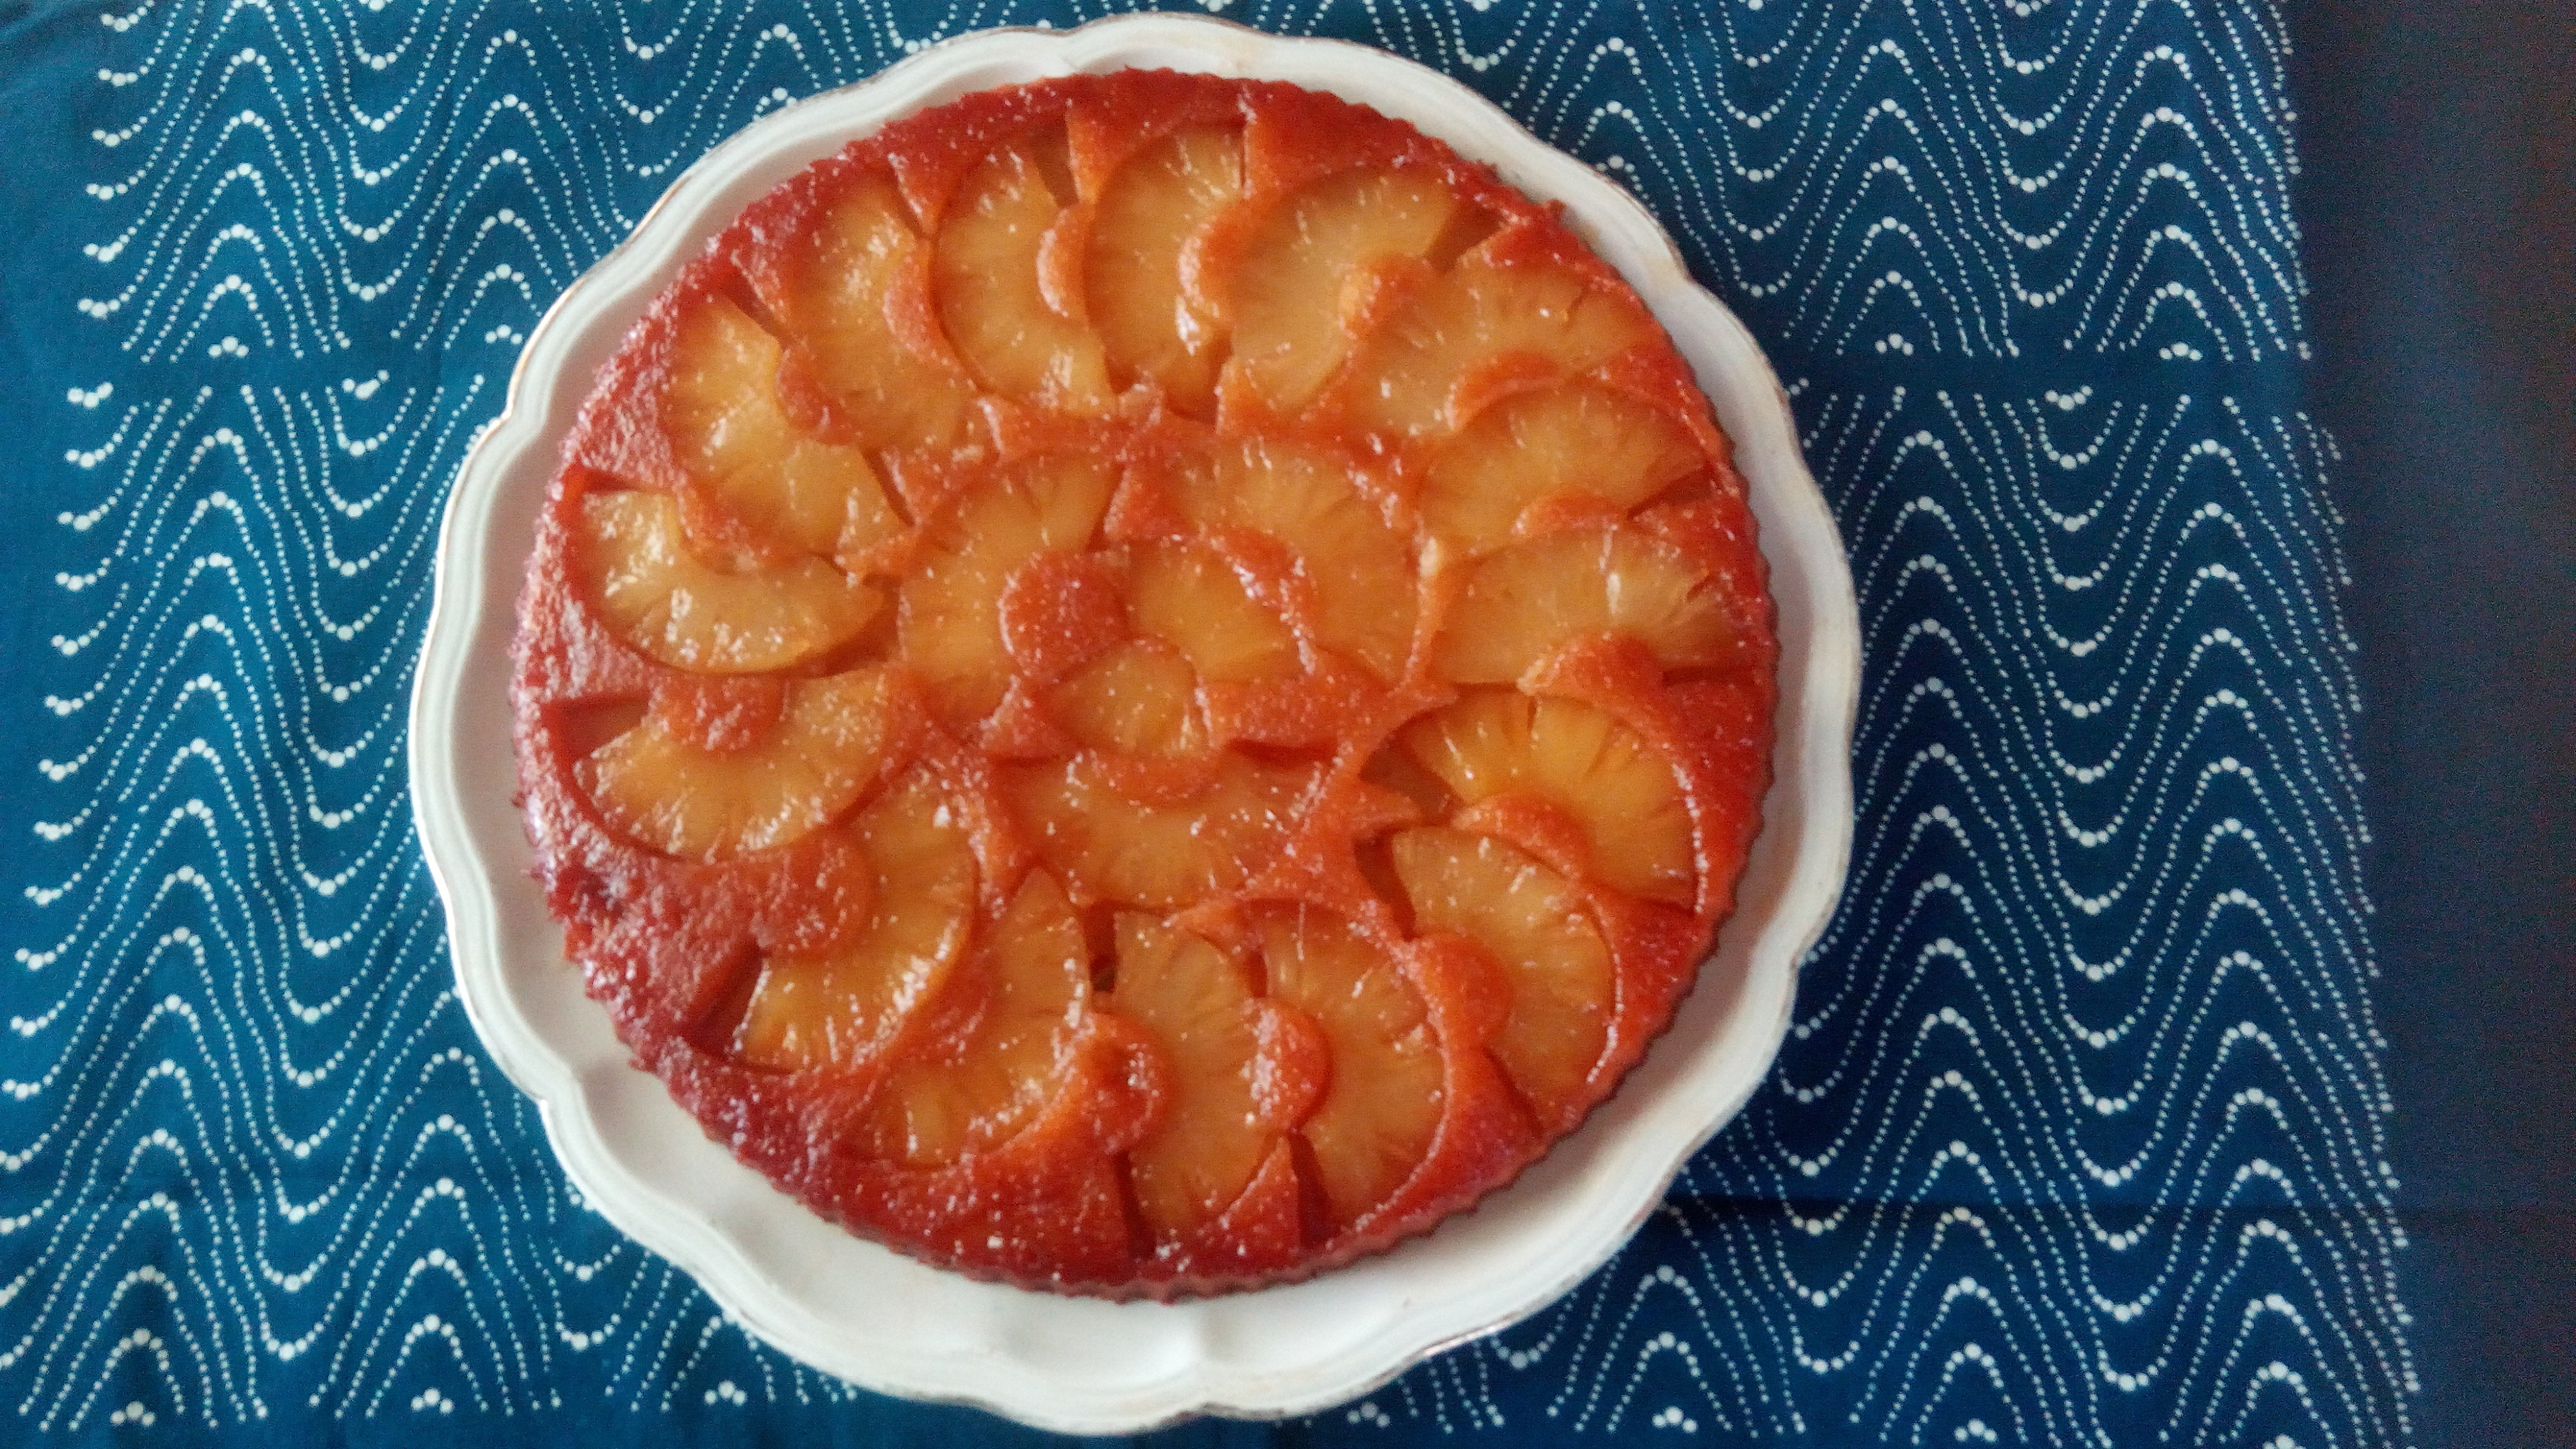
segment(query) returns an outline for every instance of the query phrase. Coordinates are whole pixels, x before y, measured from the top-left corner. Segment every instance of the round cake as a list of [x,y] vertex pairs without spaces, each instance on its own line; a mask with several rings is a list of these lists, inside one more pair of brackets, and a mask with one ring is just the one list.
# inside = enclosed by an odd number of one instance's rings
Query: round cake
[[1300,1277],[1424,1230],[1510,1180],[1612,1092],[1666,1024],[1731,904],[1768,778],[1776,641],[1745,490],[1692,373],[1630,288],[1546,208],[1408,126],[1331,97],[1277,84],[1133,70],[979,93],[885,127],[757,200],[655,299],[603,371],[566,440],[522,599],[513,688],[520,785],[542,882],[586,983],[638,1061],[735,1154],[823,1215],[925,1261],[1029,1286],[1118,1297],[1221,1291]]

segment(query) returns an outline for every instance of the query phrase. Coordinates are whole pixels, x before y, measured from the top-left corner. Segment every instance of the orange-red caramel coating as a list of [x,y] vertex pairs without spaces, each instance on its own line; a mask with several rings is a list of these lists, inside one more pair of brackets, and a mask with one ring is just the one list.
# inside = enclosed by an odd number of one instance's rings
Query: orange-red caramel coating
[[1627,286],[1544,207],[1399,121],[1278,83],[1132,71],[989,91],[886,126],[758,199],[656,299],[607,365],[570,431],[523,592],[513,691],[522,792],[541,876],[574,958],[637,1060],[742,1161],[850,1229],[941,1266],[1031,1287],[1121,1297],[1228,1291],[1312,1274],[1424,1231],[1509,1181],[1613,1091],[1666,1025],[1731,904],[1768,776],[1776,643],[1746,491],[1691,372]]

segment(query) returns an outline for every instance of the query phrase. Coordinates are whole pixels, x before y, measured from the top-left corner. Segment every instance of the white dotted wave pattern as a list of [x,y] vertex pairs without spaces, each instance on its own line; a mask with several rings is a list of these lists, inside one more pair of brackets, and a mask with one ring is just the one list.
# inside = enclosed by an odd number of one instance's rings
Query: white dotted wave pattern
[[[1856,764],[1862,814],[1846,905],[1809,964],[1792,1040],[1763,1096],[1695,1166],[1638,1243],[1564,1305],[1312,1423],[1313,1433],[1399,1442],[1437,1431],[1922,1444],[2382,1445],[2412,1436],[2371,967],[2341,568],[2320,478],[2332,448],[2282,383],[2304,355],[2283,26],[2262,0],[1724,0],[1695,8],[1466,5],[1253,8],[1235,19],[1372,41],[1460,76],[1641,195],[1778,355],[1855,564],[1868,655]],[[677,170],[753,117],[968,27],[1095,13],[994,7],[392,5],[299,0],[209,8],[150,0],[101,14],[95,89],[63,100],[84,144],[81,255],[45,259],[56,347],[89,369],[58,406],[73,446],[25,477],[59,511],[20,546],[46,580],[1,756],[19,865],[0,1049],[0,1403],[42,1430],[341,1416],[516,1416],[602,1403],[628,1413],[752,1414],[863,1397],[752,1343],[681,1276],[610,1232],[561,1181],[529,1109],[483,1060],[449,988],[437,904],[413,842],[401,734],[444,484],[501,398],[513,356],[552,297],[625,233]]]

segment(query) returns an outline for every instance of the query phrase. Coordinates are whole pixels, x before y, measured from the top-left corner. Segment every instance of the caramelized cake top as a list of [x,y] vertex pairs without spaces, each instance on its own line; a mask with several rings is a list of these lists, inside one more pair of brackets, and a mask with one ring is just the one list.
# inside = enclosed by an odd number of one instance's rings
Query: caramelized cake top
[[1744,487],[1690,371],[1632,291],[1555,216],[1402,122],[1287,85],[1130,71],[984,92],[884,128],[757,200],[657,298],[606,368],[567,441],[523,598],[514,694],[522,787],[545,888],[588,983],[639,1060],[738,1155],[819,1211],[908,1253],[985,1277],[1112,1296],[1215,1291],[1301,1276],[1425,1229],[1507,1181],[1609,1094],[1663,1028],[1730,904],[1768,774],[1775,643]]

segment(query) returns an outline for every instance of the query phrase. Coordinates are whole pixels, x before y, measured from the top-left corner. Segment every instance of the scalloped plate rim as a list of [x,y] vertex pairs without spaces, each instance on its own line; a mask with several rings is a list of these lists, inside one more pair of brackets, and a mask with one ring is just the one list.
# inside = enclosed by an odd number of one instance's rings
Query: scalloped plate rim
[[[868,1388],[922,1401],[972,1404],[1046,1429],[1129,1433],[1202,1412],[1258,1419],[1314,1411],[1365,1393],[1436,1352],[1514,1324],[1572,1289],[1626,1243],[1691,1156],[1748,1101],[1785,1036],[1799,959],[1822,931],[1839,896],[1853,828],[1849,750],[1858,692],[1858,630],[1851,580],[1829,512],[1800,457],[1785,394],[1742,323],[1692,279],[1669,238],[1634,198],[1438,72],[1352,42],[1278,37],[1199,17],[1148,15],[1099,20],[1074,30],[994,29],[943,41],[863,81],[797,102],[748,125],[682,172],[626,239],[557,298],[523,348],[503,411],[468,453],[441,523],[433,606],[413,691],[409,750],[418,834],[445,909],[460,1001],[497,1065],[539,1108],[549,1141],[579,1193],[617,1227],[683,1268],[750,1331],[791,1356]],[[576,353],[604,350],[700,241],[776,180],[895,116],[994,84],[1138,63],[1289,81],[1332,91],[1418,125],[1532,194],[1565,202],[1570,223],[1637,287],[1701,374],[1751,484],[1782,617],[1783,663],[1775,778],[1739,908],[1713,951],[1738,999],[1711,1007],[1705,978],[1622,1090],[1520,1180],[1428,1235],[1302,1283],[1174,1304],[1111,1304],[1010,1289],[931,1269],[834,1227],[733,1160],[648,1075],[632,1068],[568,963],[533,879],[514,801],[466,793],[478,770],[516,780],[506,724],[507,652],[526,532],[569,412],[589,385]],[[818,1310],[771,1265],[789,1238],[891,1297],[928,1294],[932,1319],[870,1299],[869,1325]],[[1249,1361],[1239,1320],[1269,1312],[1275,1322],[1362,1324],[1359,1330]],[[608,1139],[639,1112],[664,1160],[641,1168]],[[1112,1364],[1079,1355],[1082,1337],[1114,1322],[1123,1350]],[[1140,1334],[1164,1364],[1111,1382],[1102,1374],[1140,1360]],[[1485,1273],[1481,1287],[1467,1268],[1500,1259],[1509,1270]],[[489,701],[504,701],[497,743]]]

